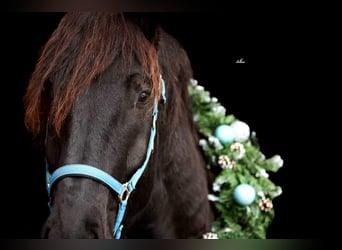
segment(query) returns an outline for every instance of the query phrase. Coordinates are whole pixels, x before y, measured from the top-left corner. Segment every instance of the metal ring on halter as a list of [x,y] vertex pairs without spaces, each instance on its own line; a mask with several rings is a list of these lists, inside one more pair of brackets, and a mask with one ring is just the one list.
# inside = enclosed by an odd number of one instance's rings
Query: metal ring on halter
[[128,189],[128,183],[124,183],[126,184],[123,184],[123,188],[124,188],[123,192],[118,196],[119,198],[120,202],[127,201],[129,197],[131,192]]

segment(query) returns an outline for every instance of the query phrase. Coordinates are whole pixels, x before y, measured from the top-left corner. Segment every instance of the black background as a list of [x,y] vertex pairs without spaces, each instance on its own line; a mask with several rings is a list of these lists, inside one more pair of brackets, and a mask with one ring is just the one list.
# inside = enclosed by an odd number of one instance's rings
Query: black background
[[[268,238],[321,238],[326,232],[321,225],[324,219],[322,215],[326,205],[322,191],[322,167],[316,154],[309,147],[325,147],[321,144],[317,144],[317,139],[323,131],[313,131],[312,126],[319,110],[316,93],[324,94],[324,90],[313,86],[308,79],[307,74],[314,74],[314,70],[309,72],[303,68],[302,62],[309,63],[313,56],[309,51],[306,35],[311,34],[311,27],[301,23],[291,24],[276,14],[258,19],[245,20],[243,13],[238,17],[231,18],[222,12],[205,12],[169,12],[149,14],[163,25],[164,29],[176,37],[188,53],[192,64],[195,78],[227,108],[227,113],[232,113],[239,119],[246,122],[257,135],[263,153],[268,157],[278,154],[284,159],[284,166],[276,173],[271,175],[272,180],[283,188],[283,194],[274,200],[274,204],[276,216],[269,229]],[[44,167],[41,154],[33,148],[30,135],[26,132],[23,122],[24,113],[22,99],[31,73],[38,58],[39,51],[56,27],[63,13],[24,13],[12,12],[1,16],[2,40],[5,44],[2,49],[4,53],[1,84],[1,114],[3,158],[1,177],[2,192],[1,213],[1,238],[39,238],[40,228],[48,213],[46,202]],[[243,58],[246,64],[235,64],[236,60]]]

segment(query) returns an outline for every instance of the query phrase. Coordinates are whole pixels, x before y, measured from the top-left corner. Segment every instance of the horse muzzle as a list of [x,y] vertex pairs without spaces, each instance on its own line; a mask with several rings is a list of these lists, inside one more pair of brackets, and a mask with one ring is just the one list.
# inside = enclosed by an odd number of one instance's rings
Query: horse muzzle
[[54,188],[53,199],[53,205],[49,216],[42,229],[42,238],[61,239],[112,239],[113,237],[112,229],[115,212],[114,212],[117,208],[117,203],[111,199],[112,195],[106,187],[93,180],[82,178],[70,178],[66,177],[59,181]]

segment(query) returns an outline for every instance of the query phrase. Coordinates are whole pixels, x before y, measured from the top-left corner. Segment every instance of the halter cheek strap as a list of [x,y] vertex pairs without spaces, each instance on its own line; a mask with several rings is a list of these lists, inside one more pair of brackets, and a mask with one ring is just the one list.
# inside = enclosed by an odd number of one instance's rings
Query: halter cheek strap
[[[120,201],[116,218],[113,229],[113,237],[120,239],[123,226],[122,221],[126,210],[127,202],[131,192],[135,189],[136,185],[143,174],[148,164],[154,147],[154,143],[156,132],[156,123],[158,116],[158,99],[155,97],[154,104],[154,109],[152,115],[152,125],[145,159],[142,165],[133,175],[129,181],[123,184],[118,181],[113,177],[104,171],[92,166],[83,164],[71,164],[65,165],[55,170],[51,175],[48,169],[48,165],[46,162],[46,185],[49,198],[51,197],[51,189],[54,183],[59,179],[63,177],[72,176],[84,177],[94,179],[104,184],[113,191],[117,193]],[[161,77],[162,97],[163,104],[166,102],[165,82]],[[51,205],[49,201],[49,206],[51,210]]]

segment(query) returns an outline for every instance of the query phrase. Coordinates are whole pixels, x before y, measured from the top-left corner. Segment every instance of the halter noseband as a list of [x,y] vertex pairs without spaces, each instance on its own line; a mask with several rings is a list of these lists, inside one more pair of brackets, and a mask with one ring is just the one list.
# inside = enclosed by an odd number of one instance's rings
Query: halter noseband
[[[154,147],[154,141],[156,133],[156,123],[158,116],[158,98],[155,96],[154,104],[152,125],[145,159],[142,165],[134,174],[129,181],[123,184],[118,181],[113,177],[104,171],[92,166],[83,164],[71,164],[65,165],[57,169],[51,174],[48,169],[48,165],[46,160],[46,184],[48,195],[50,200],[51,196],[51,188],[55,182],[63,177],[72,176],[91,178],[101,182],[117,193],[120,201],[115,223],[113,229],[113,236],[116,239],[120,239],[123,226],[122,221],[126,210],[127,202],[131,192],[135,189],[137,183],[143,174],[147,166]],[[164,104],[166,101],[165,83],[161,76],[162,98]],[[48,206],[51,208],[50,201]]]

